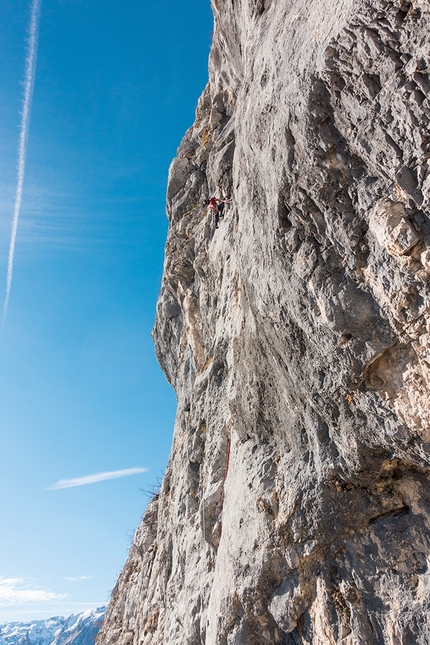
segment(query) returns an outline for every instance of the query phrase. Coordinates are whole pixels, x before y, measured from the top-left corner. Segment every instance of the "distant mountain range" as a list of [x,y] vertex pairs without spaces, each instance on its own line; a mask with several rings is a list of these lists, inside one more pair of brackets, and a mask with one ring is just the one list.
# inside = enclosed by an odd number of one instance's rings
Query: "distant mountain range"
[[101,626],[104,617],[105,607],[76,614],[66,617],[55,617],[43,620],[37,620],[29,622],[12,622],[0,624],[0,645],[94,645],[96,636]]

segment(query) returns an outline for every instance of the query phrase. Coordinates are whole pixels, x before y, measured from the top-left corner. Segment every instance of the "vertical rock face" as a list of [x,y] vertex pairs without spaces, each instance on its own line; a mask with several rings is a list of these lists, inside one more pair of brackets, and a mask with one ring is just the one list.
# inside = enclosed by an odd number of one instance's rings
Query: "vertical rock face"
[[[430,259],[429,6],[427,0],[213,0],[215,28],[210,60],[210,81],[198,105],[195,124],[186,134],[170,170],[167,207],[170,222],[163,285],[153,334],[159,360],[179,399],[171,456],[159,495],[150,503],[114,592],[97,645],[393,644],[430,643],[429,602],[430,491],[428,486],[430,439]],[[213,229],[202,201],[213,195],[233,198],[218,229]]]

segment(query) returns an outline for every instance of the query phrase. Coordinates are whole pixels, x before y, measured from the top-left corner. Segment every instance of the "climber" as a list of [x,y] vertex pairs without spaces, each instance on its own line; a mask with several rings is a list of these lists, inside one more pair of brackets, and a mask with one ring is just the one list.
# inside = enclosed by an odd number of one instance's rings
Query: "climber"
[[204,203],[209,206],[209,212],[213,212],[213,227],[218,229],[219,225],[219,220],[224,217],[224,212],[225,203],[229,203],[233,201],[232,199],[218,199],[213,196],[210,200],[206,200]]
[[232,199],[224,199],[222,200],[218,200],[218,207],[219,219],[221,219],[222,220],[224,216],[224,211],[225,205],[226,203],[230,203],[234,200]]
[[217,198],[213,197],[208,200],[205,200],[204,204],[209,206],[209,209],[208,214],[211,213],[213,214],[213,226],[214,228],[218,228],[219,222],[219,217],[218,202]]

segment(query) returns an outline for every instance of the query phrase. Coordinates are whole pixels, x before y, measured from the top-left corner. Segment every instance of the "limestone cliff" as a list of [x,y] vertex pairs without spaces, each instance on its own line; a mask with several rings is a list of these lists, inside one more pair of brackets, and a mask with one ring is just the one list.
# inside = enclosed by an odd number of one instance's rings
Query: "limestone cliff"
[[[429,523],[430,389],[430,131],[430,18],[427,0],[213,0],[215,27],[209,66],[209,83],[200,100],[194,125],[187,133],[170,168],[167,211],[170,222],[163,280],[154,333],[158,358],[179,399],[171,456],[160,492],[149,505],[111,599],[98,645],[422,644],[430,643]],[[213,229],[203,201],[213,195],[233,198],[218,229]]]

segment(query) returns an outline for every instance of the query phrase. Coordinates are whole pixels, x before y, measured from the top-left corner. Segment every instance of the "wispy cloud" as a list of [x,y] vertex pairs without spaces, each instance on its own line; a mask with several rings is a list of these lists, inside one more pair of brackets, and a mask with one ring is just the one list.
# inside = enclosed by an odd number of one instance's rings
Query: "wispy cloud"
[[129,469],[97,473],[71,479],[66,479],[60,480],[47,488],[46,490],[54,490],[80,486],[96,483],[102,481],[113,479],[121,478],[146,472],[148,468],[129,468]]
[[69,577],[65,577],[65,580],[72,582],[78,582],[91,579],[92,577],[93,576],[89,576],[83,575],[85,576]]
[[28,45],[25,68],[24,91],[18,151],[17,178],[13,217],[8,259],[6,293],[3,312],[3,319],[2,328],[4,326],[10,295],[17,230],[22,198],[25,170],[25,166],[32,100],[33,95],[35,71],[36,66],[39,25],[40,5],[41,0],[32,0],[31,11]]
[[0,604],[12,605],[25,603],[49,601],[63,599],[67,597],[67,594],[57,594],[47,590],[31,588],[25,580],[20,578],[8,578],[0,577]]

